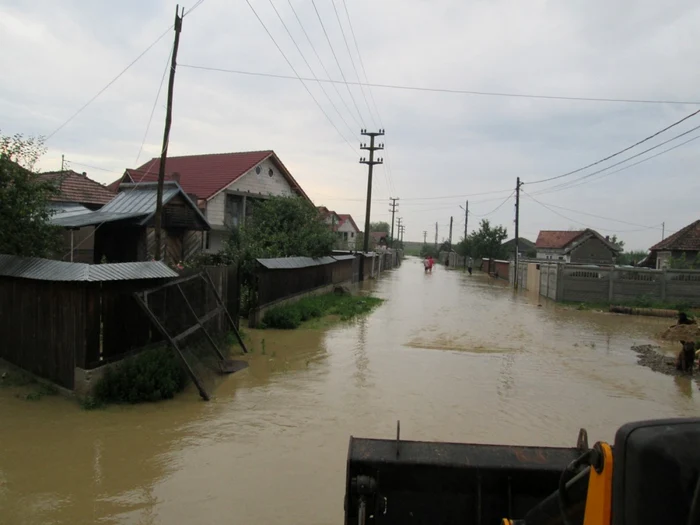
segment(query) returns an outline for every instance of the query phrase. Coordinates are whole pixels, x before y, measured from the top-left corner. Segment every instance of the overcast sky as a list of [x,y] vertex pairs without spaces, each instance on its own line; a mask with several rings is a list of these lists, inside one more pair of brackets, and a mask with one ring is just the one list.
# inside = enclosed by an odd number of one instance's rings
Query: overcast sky
[[[695,132],[571,187],[558,187],[700,125],[700,115],[604,164],[549,183],[526,184],[574,170],[626,147],[699,109],[700,105],[613,103],[454,94],[325,84],[331,103],[315,81],[306,84],[347,142],[330,123],[299,81],[192,69],[188,65],[291,76],[295,75],[245,0],[206,0],[184,19],[178,59],[170,149],[172,155],[274,149],[315,203],[353,216],[358,224],[364,224],[367,169],[359,161],[359,123],[369,129],[386,128],[384,164],[375,169],[371,220],[389,220],[388,197],[398,197],[408,240],[434,239],[436,221],[443,239],[453,214],[455,242],[464,230],[464,200],[470,199],[470,232],[483,215],[513,232],[514,200],[506,200],[519,175],[525,183],[521,204],[521,235],[534,241],[540,229],[596,228],[603,235],[617,233],[631,249],[644,249],[661,239],[661,222],[668,233],[698,219],[700,140],[618,173],[611,172],[695,137]],[[700,25],[700,4],[696,1],[498,0],[345,0],[366,72],[370,83],[495,92],[578,97],[698,101],[700,43],[692,32]],[[175,4],[167,1],[0,0],[0,130],[3,134],[50,135],[163,33],[173,23]],[[172,45],[171,30],[116,82],[48,141],[41,169],[59,169],[63,153],[74,168],[103,183],[159,154],[165,110],[166,81],[161,91],[143,149],[139,152]],[[347,82],[365,80],[342,0],[334,0],[355,65],[354,70],[331,0],[314,0]],[[290,0],[332,80],[343,80],[311,0]],[[312,76],[268,0],[249,0],[300,76]],[[327,78],[287,0],[271,0],[318,78]]]

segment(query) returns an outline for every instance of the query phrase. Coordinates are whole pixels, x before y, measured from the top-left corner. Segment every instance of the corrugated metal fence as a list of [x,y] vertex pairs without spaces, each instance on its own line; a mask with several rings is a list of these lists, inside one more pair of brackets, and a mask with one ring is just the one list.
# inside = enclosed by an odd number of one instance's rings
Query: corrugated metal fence
[[[91,369],[119,359],[138,349],[162,339],[134,298],[134,292],[142,291],[179,276],[162,263],[132,263],[101,265],[89,265],[37,259],[11,259],[0,254],[0,357],[17,366],[66,388],[73,389],[75,367]],[[238,316],[239,290],[236,269],[232,267],[210,267],[206,269],[235,320]]]

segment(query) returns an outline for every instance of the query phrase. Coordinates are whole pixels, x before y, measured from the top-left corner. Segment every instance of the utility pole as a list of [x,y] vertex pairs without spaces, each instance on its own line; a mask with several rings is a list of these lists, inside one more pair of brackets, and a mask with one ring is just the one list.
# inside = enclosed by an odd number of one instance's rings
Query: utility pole
[[400,243],[403,244],[404,235],[405,231],[405,225],[401,225],[399,230],[400,238]]
[[453,218],[451,215],[450,219],[449,236],[449,250],[451,253],[452,249],[452,234],[453,222]]
[[400,235],[402,227],[402,219],[400,216],[397,220],[397,236],[399,239],[399,243],[400,241]]
[[[465,247],[466,249],[466,241],[468,233],[468,199],[466,202],[466,207],[462,207],[460,204],[460,208],[464,209],[465,211],[465,220],[464,237]],[[468,255],[465,249],[464,261],[464,268],[468,267],[467,266],[467,257]]]
[[438,245],[438,222],[436,222],[435,225],[435,248],[437,251]]
[[162,202],[166,163],[170,131],[172,120],[172,109],[174,82],[177,62],[177,55],[179,44],[179,40],[184,12],[184,7],[181,14],[179,14],[179,4],[176,8],[174,28],[175,33],[168,86],[166,114],[163,142],[158,177],[156,208],[154,219],[155,235],[155,260],[161,260],[162,256],[161,244],[162,228]]
[[517,178],[516,184],[516,188],[515,217],[515,239],[514,268],[514,287],[517,291],[518,288],[519,260],[519,209],[520,189],[522,185],[518,176]]
[[424,239],[424,245],[427,244],[427,231],[423,231]]
[[662,222],[662,240],[666,239],[665,238],[665,222]]
[[64,154],[62,154],[61,159],[61,172],[65,171],[64,170],[64,167],[65,163]]
[[[360,149],[369,150],[369,161],[364,157],[360,159],[360,163],[368,165],[368,175],[367,194],[364,237],[363,242],[363,252],[367,253],[369,249],[371,203],[373,167],[376,164],[383,164],[383,159],[374,160],[374,152],[377,150],[384,150],[384,144],[375,145],[375,137],[384,135],[384,131],[382,128],[377,132],[369,132],[365,129],[361,129],[361,134],[370,137],[370,145],[364,144],[360,144]],[[360,281],[364,280],[364,265],[360,265]]]
[[394,227],[395,219],[394,219],[397,206],[397,202],[400,198],[391,198],[388,200],[392,201],[390,205],[391,209],[388,211],[390,211],[392,215],[391,232],[391,243],[392,249],[394,246]]

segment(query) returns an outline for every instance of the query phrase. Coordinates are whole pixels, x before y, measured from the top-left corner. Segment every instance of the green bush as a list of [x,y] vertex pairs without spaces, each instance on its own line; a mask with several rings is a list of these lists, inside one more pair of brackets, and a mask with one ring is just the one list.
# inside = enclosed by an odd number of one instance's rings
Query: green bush
[[292,304],[272,308],[266,312],[263,318],[263,322],[266,327],[282,329],[293,329],[298,327],[302,322],[302,317],[300,309],[298,305]]
[[108,369],[103,377],[97,383],[94,390],[94,403],[98,405],[104,403],[128,403],[151,402],[172,398],[177,393],[183,390],[187,382],[186,374],[174,352],[170,348],[160,347],[143,351],[136,356],[123,362],[115,368]]
[[328,315],[337,315],[342,320],[348,320],[360,315],[367,313],[383,301],[378,298],[367,296],[360,296],[328,294],[318,296],[306,297],[294,303],[274,307],[267,311],[260,326],[262,328],[293,329],[299,327],[302,322]]

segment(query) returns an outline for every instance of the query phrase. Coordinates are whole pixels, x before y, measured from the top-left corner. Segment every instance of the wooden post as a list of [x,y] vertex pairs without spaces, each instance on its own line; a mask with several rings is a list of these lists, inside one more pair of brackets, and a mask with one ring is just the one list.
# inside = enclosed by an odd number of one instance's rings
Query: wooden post
[[177,55],[179,44],[179,39],[182,26],[183,17],[179,14],[179,6],[176,6],[175,22],[174,27],[175,33],[168,87],[166,114],[165,125],[158,177],[156,205],[156,209],[154,218],[155,238],[155,260],[162,260],[162,247],[161,243],[162,227],[162,202],[164,181],[170,130],[172,121],[172,109],[174,82],[177,60]]
[[615,273],[614,267],[611,267],[609,271],[609,280],[608,299],[611,303],[614,299],[614,271]]

